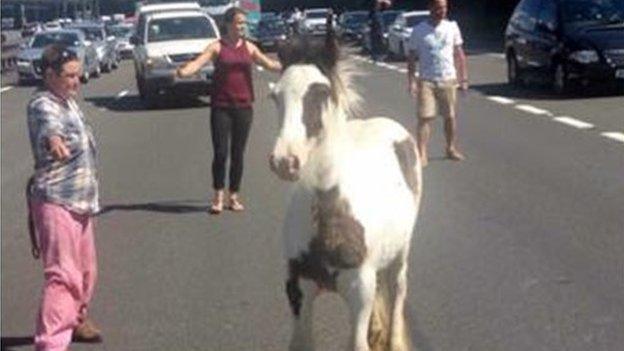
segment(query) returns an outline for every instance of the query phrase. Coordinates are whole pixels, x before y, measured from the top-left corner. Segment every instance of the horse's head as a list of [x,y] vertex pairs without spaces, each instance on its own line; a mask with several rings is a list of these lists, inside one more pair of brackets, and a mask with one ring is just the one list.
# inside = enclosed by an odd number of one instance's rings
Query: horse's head
[[323,135],[329,121],[326,111],[328,106],[337,101],[337,93],[334,78],[339,57],[338,47],[331,27],[326,38],[317,38],[297,37],[293,38],[280,48],[278,54],[285,70],[279,80],[272,88],[271,96],[276,103],[278,114],[280,130],[270,158],[271,169],[283,180],[296,181],[299,177],[300,171],[308,160],[309,153]]

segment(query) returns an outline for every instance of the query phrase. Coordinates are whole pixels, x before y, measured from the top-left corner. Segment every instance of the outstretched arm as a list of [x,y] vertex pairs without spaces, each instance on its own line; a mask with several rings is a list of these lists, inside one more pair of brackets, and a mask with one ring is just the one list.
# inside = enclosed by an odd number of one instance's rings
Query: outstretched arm
[[214,42],[209,45],[206,48],[199,56],[194,59],[183,64],[175,70],[178,77],[188,77],[193,75],[199,71],[203,66],[209,62],[214,60],[218,53],[220,49],[220,42]]
[[247,42],[248,47],[253,60],[257,64],[269,70],[276,72],[282,72],[282,66],[280,62],[272,59],[267,56],[254,44],[250,42]]

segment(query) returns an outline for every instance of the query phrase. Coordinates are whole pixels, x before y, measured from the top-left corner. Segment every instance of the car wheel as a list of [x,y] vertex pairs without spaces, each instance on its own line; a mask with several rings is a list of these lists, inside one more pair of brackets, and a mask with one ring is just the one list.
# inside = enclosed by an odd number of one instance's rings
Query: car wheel
[[113,69],[117,69],[119,66],[119,58],[116,54],[115,58],[112,63],[112,67]]
[[571,83],[568,77],[566,69],[563,63],[557,63],[553,75],[553,79],[552,83],[554,92],[559,95],[568,94],[571,90]]
[[400,59],[405,59],[407,58],[407,54],[406,54],[403,42],[400,42],[399,49],[399,53]]
[[100,77],[102,71],[101,70],[101,69],[99,62],[96,66],[95,72],[93,73],[93,77],[98,78],[96,77]]
[[152,90],[153,89],[150,89],[142,78],[137,78],[137,86],[139,94],[139,96],[145,107],[149,108],[153,108],[156,106],[156,102],[155,95]]
[[90,76],[89,72],[85,71],[80,79],[83,84],[89,83],[88,82],[90,78]]
[[514,53],[510,53],[507,58],[507,69],[508,83],[517,86],[521,86],[523,82],[523,78],[520,71],[516,57]]
[[104,66],[102,70],[102,72],[108,73],[112,71],[112,64],[110,60],[104,65]]

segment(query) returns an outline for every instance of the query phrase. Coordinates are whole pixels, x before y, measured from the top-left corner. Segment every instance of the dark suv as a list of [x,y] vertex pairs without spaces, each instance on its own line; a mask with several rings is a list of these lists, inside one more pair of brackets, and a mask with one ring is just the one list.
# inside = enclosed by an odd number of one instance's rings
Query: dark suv
[[505,50],[507,61],[509,82],[513,84],[525,83],[529,75],[538,78],[545,78],[551,83],[557,93],[564,93],[577,84],[601,83],[614,83],[624,86],[624,0],[521,0],[509,21],[505,35]]

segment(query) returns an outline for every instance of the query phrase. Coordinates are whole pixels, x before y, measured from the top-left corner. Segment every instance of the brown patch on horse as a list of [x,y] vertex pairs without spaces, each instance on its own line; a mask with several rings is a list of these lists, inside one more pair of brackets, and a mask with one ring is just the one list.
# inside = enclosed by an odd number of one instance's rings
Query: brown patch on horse
[[415,149],[415,144],[412,138],[408,138],[403,141],[394,143],[394,150],[398,160],[405,181],[416,197],[419,191],[418,177],[415,168],[417,161],[417,155]]
[[316,229],[316,234],[309,244],[309,251],[302,253],[298,258],[289,260],[289,277],[286,283],[286,290],[292,311],[295,316],[299,316],[301,305],[302,294],[298,282],[299,278],[309,279],[315,282],[320,289],[336,291],[336,279],[340,269],[358,268],[363,262],[367,252],[364,239],[364,228],[359,221],[353,217],[349,204],[344,199],[340,199],[338,186],[326,191],[317,191],[317,199],[311,210],[313,211],[313,219]]
[[316,83],[309,86],[303,98],[303,120],[306,130],[306,136],[309,138],[318,136],[323,128],[322,115],[322,111],[328,101],[331,91],[330,87],[327,84]]
[[321,256],[323,260],[333,267],[340,269],[346,269],[355,268],[361,265],[365,258],[366,254],[366,248],[364,238],[364,229],[360,222],[353,215],[349,203],[345,200],[340,198],[340,192],[337,186],[327,191],[317,191],[317,201],[313,208],[314,214],[314,220],[317,230],[317,234],[310,243],[310,252]]

